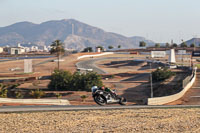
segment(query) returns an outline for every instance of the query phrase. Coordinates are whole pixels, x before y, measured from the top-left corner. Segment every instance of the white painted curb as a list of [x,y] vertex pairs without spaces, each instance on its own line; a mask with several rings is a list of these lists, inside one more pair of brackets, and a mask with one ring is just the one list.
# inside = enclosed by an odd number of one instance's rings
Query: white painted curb
[[4,98],[0,98],[0,103],[12,103],[27,104],[41,104],[56,105],[70,105],[69,101],[68,100],[58,99],[18,99]]
[[106,52],[104,53],[91,55],[86,55],[80,56],[77,58],[78,60],[83,58],[94,57],[101,56],[105,55],[114,54],[114,52]]

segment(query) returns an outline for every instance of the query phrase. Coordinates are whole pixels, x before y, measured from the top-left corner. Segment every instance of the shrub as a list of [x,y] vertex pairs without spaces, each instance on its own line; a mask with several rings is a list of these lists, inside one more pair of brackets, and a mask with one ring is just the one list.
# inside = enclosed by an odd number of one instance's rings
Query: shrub
[[51,77],[51,81],[49,85],[48,84],[48,88],[52,90],[57,90],[55,91],[60,90],[70,90],[71,87],[72,75],[69,71],[58,70],[54,70],[54,72]]
[[3,98],[7,98],[7,96],[8,90],[4,88],[5,89],[1,89],[0,92],[0,97]]
[[0,85],[0,97],[3,98],[7,98],[7,96],[8,90],[7,90],[5,85],[1,84]]
[[37,98],[38,99],[44,96],[46,94],[41,90],[37,89],[32,91],[31,90],[30,94],[33,98]]
[[174,75],[176,74],[173,72],[172,72],[166,68],[159,69],[159,68],[153,72],[152,73],[152,78],[153,82],[163,81],[164,80],[169,78]]
[[15,91],[15,97],[18,98],[23,98],[24,96],[21,91],[22,90],[17,89],[19,90]]
[[59,93],[57,93],[55,94],[56,98],[62,98],[62,95]]
[[98,86],[102,86],[101,76],[96,73],[92,72],[86,73],[87,74],[82,74],[78,72],[76,72],[72,75],[70,72],[61,70],[55,70],[53,74],[52,75],[50,83],[49,82],[48,88],[52,90],[58,90],[75,91],[90,91],[90,88],[95,85]]
[[110,75],[111,80],[112,79],[115,78],[115,75]]
[[85,101],[85,99],[89,96],[83,95],[82,94],[81,98],[84,103]]

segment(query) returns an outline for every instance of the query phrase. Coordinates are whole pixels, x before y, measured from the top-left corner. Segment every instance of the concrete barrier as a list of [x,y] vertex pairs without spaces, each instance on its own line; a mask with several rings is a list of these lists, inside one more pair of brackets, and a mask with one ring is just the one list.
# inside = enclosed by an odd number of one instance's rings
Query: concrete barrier
[[27,104],[38,104],[43,105],[41,104],[48,105],[70,105],[69,101],[68,100],[60,99],[18,99],[4,98],[0,98],[0,103],[12,103]]
[[182,91],[176,94],[168,96],[161,97],[149,98],[147,100],[147,104],[150,105],[161,105],[169,103],[179,99],[184,96],[184,95],[192,86],[196,79],[196,72],[197,68],[195,68],[192,79],[191,80],[183,89]]
[[114,54],[114,52],[103,52],[105,53],[91,55],[86,55],[80,56],[77,58],[78,60],[83,58],[94,57],[101,56],[105,55]]

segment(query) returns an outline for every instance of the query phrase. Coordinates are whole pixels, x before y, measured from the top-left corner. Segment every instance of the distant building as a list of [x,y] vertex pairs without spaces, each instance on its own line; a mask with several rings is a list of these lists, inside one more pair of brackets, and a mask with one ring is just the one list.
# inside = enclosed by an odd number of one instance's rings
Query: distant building
[[2,53],[4,51],[2,47],[0,47],[0,53]]
[[32,52],[37,52],[38,50],[38,46],[32,46],[31,49]]
[[22,47],[20,43],[19,44],[18,42],[17,47]]
[[49,51],[47,47],[45,46],[43,46],[43,52],[48,52]]
[[97,47],[96,48],[96,52],[101,52],[101,48]]
[[24,51],[25,50],[19,47],[9,47],[8,50],[8,54],[15,55],[22,54]]
[[30,48],[29,47],[25,47],[25,52],[30,52]]

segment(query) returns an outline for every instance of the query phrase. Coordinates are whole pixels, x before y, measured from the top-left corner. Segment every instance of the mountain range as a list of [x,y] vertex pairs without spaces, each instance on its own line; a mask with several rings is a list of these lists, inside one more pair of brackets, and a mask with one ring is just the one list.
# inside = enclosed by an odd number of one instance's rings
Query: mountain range
[[121,48],[136,48],[139,46],[139,42],[144,40],[147,44],[147,46],[155,45],[154,44],[154,42],[150,40],[145,39],[144,37],[136,36],[132,37],[128,37],[118,34],[110,32],[107,32],[101,29],[78,21],[73,19],[64,19],[62,20],[55,20],[44,22],[40,24],[36,24],[29,22],[21,22],[17,23],[4,27],[0,27],[0,46],[4,46],[7,45],[11,46],[15,46],[19,43],[23,45],[31,45],[46,46],[50,45],[53,41],[58,39],[64,42],[66,48],[81,50],[86,47],[104,46],[106,48],[110,45],[111,45],[116,48],[119,45],[121,45]]
[[200,46],[200,38],[193,38],[191,39],[186,41],[185,43],[189,46],[192,44],[195,44],[196,46]]

